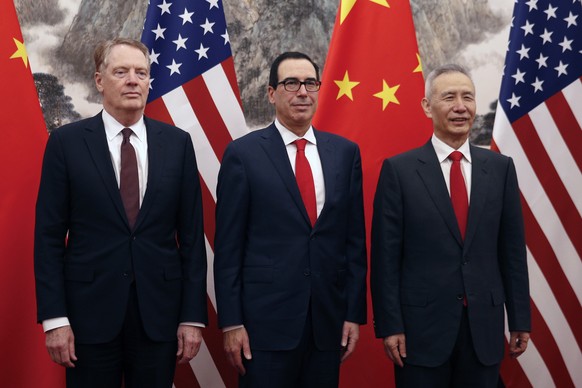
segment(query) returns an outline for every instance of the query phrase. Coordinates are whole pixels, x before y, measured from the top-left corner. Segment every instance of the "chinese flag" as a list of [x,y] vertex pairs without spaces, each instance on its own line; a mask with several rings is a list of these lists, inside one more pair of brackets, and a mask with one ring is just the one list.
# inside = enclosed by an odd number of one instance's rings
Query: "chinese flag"
[[33,268],[33,240],[34,212],[42,159],[47,133],[37,94],[29,66],[28,59],[13,2],[2,1],[0,7],[0,82],[2,88],[0,95],[0,107],[2,114],[2,138],[0,142],[0,258],[0,354],[0,387],[64,387],[64,374],[62,368],[52,363],[44,346],[44,335],[40,326],[36,324],[35,292]]
[[[386,158],[424,144],[431,137],[432,127],[421,108],[421,100],[424,95],[424,83],[411,11],[409,2],[393,0],[341,0],[322,79],[318,110],[315,119],[316,128],[344,136],[359,144],[361,150],[364,176],[364,196],[367,233],[369,243],[373,198],[382,161]],[[370,297],[368,297],[368,324],[361,327],[360,339],[354,355],[343,364],[341,370],[341,387],[390,387],[394,385],[392,363],[384,354],[382,341],[375,338],[373,329]]]

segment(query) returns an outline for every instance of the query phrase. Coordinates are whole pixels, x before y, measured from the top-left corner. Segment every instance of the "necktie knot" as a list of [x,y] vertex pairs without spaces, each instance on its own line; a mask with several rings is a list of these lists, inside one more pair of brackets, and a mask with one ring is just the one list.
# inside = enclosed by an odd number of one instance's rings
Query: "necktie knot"
[[129,142],[130,137],[133,132],[130,128],[125,128],[123,129],[122,130],[123,142],[124,144],[128,142]]
[[454,162],[458,162],[462,160],[463,156],[463,154],[459,151],[454,151],[447,157],[450,159]]
[[300,151],[304,152],[306,147],[307,141],[306,139],[298,139],[294,141],[294,142],[296,146],[298,151]]

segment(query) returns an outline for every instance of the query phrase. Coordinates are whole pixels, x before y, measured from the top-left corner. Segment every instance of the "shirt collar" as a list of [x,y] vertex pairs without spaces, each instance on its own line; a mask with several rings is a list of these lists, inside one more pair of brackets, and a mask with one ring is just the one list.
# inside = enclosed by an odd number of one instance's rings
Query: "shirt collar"
[[[455,149],[450,146],[441,140],[433,133],[431,140],[433,146],[435,150],[439,163],[441,163],[448,159],[448,157]],[[467,139],[456,151],[461,152],[466,160],[470,163],[472,162],[470,151],[469,141],[467,137]]]
[[[274,123],[282,138],[284,143],[286,146],[294,142],[296,140],[301,138],[286,128],[276,119]],[[311,124],[310,127],[302,138],[306,139],[310,143],[316,145],[317,141]]]
[[[102,111],[102,118],[103,120],[107,138],[110,141],[121,132],[121,130],[125,127],[116,120],[104,109]],[[137,122],[129,127],[133,131],[135,136],[142,141],[145,139],[146,131],[143,115]]]

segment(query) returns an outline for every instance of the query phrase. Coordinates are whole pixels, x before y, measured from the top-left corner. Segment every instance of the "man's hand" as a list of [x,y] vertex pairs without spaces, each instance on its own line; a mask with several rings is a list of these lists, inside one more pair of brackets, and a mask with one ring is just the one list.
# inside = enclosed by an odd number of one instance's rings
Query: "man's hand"
[[75,354],[74,335],[70,326],[65,326],[50,330],[46,332],[46,346],[51,359],[58,364],[68,368],[74,368],[75,366],[73,362],[78,360]]
[[240,375],[244,375],[246,371],[242,363],[241,350],[246,360],[251,360],[252,356],[250,348],[248,333],[244,327],[235,329],[224,332],[223,337],[224,343],[224,347],[229,363],[234,366]]
[[383,342],[386,355],[398,366],[403,367],[403,358],[406,358],[406,345],[405,336],[402,332],[402,334],[397,334],[390,336],[384,338]]
[[527,348],[527,344],[530,338],[530,332],[510,332],[509,351],[510,357],[515,359],[525,352]]
[[345,361],[353,352],[355,350],[356,344],[359,338],[359,324],[345,321],[343,327],[341,345],[343,349],[342,350],[341,362]]
[[187,363],[197,355],[202,341],[202,333],[201,328],[188,325],[179,325],[177,333],[178,345],[177,357],[179,365]]

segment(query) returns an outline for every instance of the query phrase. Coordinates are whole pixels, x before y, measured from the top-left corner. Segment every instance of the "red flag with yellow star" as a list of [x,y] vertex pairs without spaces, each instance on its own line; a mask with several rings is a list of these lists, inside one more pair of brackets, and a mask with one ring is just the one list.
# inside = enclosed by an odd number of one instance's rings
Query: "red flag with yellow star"
[[[432,131],[431,123],[423,113],[420,103],[424,93],[424,83],[410,5],[408,1],[394,0],[341,0],[323,74],[319,103],[314,125],[319,129],[339,134],[359,144],[361,151],[364,176],[364,193],[366,224],[369,243],[373,198],[382,161],[386,158],[422,145],[430,138]],[[381,340],[374,338],[371,309],[368,307],[368,325],[362,326],[360,337],[354,356],[342,365],[341,387],[390,387],[394,385],[391,363],[384,354]],[[367,304],[371,306],[370,297]]]
[[0,370],[0,387],[64,387],[64,369],[52,363],[44,345],[44,335],[40,326],[36,324],[35,292],[33,268],[33,241],[34,211],[40,175],[42,158],[47,137],[47,132],[33,80],[13,1],[2,1],[0,8],[0,82],[2,88],[0,95],[0,105],[2,119],[0,147],[0,317]]

